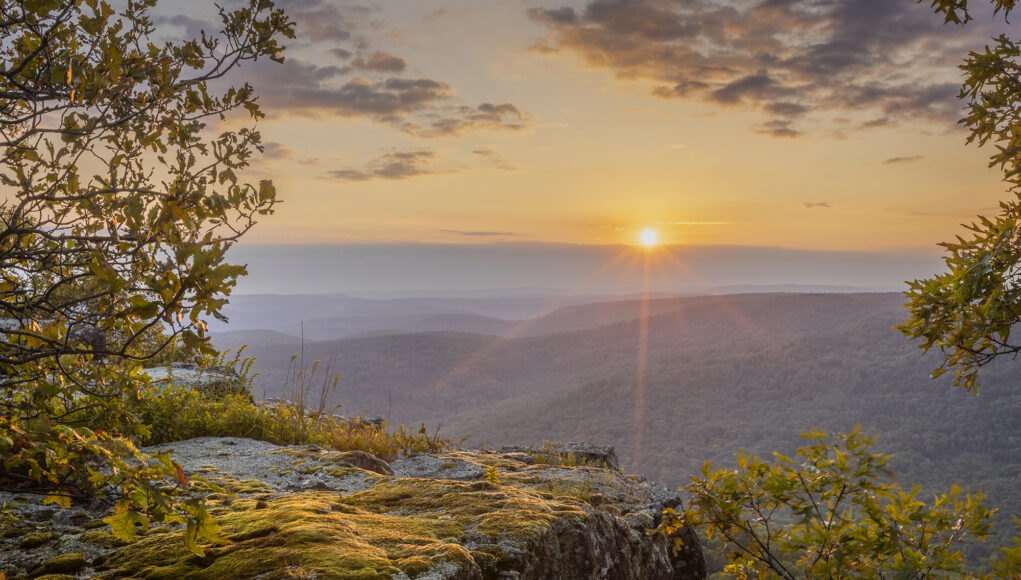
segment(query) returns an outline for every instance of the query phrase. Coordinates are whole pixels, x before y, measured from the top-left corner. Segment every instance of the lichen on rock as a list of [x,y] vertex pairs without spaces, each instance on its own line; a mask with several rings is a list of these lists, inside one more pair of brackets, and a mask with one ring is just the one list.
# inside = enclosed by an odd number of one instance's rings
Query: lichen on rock
[[[673,540],[648,532],[658,526],[661,509],[679,504],[676,494],[638,478],[593,465],[528,464],[513,457],[490,452],[457,452],[408,456],[390,462],[308,446],[282,447],[239,439],[205,438],[166,446],[189,475],[211,464],[204,475],[229,492],[210,495],[209,506],[221,525],[227,544],[206,546],[203,558],[186,551],[179,528],[155,527],[126,547],[110,541],[103,531],[80,529],[74,544],[91,546],[83,571],[103,579],[236,578],[367,578],[419,580],[505,578],[570,578],[657,579],[704,578],[705,570],[698,544],[690,530],[682,530],[688,554],[672,554]],[[29,568],[3,570],[12,575],[38,567],[38,562]]]

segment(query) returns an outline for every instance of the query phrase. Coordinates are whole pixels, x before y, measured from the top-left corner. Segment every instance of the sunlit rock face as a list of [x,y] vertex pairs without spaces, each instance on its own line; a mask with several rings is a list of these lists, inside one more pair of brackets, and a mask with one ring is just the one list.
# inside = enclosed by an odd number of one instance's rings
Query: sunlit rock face
[[[364,453],[340,452],[313,446],[284,447],[238,438],[202,438],[166,445],[191,479],[204,478],[230,492],[210,494],[211,511],[221,524],[227,544],[206,547],[204,558],[186,551],[180,529],[154,528],[126,546],[62,517],[60,529],[48,530],[36,520],[23,531],[47,540],[1,565],[9,575],[30,573],[56,555],[69,551],[84,554],[78,572],[108,578],[269,578],[282,577],[432,579],[545,578],[670,579],[705,578],[705,566],[696,537],[689,529],[680,531],[685,551],[673,553],[674,539],[647,533],[658,525],[663,508],[678,505],[678,495],[643,479],[570,455],[535,453],[456,452],[407,456],[388,463]],[[104,515],[100,509],[84,508],[78,517],[88,522]],[[20,542],[15,531],[3,542]]]

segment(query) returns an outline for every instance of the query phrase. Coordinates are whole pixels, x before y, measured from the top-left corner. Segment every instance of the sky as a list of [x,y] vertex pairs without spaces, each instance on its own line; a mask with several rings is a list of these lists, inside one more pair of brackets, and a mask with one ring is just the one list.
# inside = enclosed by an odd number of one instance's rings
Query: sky
[[[415,246],[530,244],[593,245],[635,244],[642,229],[655,228],[663,245],[760,248],[921,256],[928,261],[976,215],[993,213],[1006,192],[998,171],[987,167],[989,151],[965,144],[958,65],[969,50],[981,49],[991,36],[1009,28],[979,4],[968,27],[947,25],[923,3],[910,0],[284,0],[278,2],[297,24],[297,38],[289,42],[284,65],[263,61],[241,69],[230,81],[252,83],[268,116],[258,125],[268,148],[247,175],[252,179],[273,178],[284,204],[246,237],[245,245],[267,247],[336,244]],[[193,35],[210,25],[209,3],[191,0],[167,4],[157,22],[165,34]]]

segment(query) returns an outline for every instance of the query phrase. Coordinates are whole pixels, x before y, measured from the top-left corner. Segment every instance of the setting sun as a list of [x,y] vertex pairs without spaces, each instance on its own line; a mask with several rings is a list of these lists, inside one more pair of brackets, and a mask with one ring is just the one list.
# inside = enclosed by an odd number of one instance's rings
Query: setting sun
[[658,232],[655,230],[650,228],[642,231],[639,236],[642,245],[649,247],[657,245],[659,238]]

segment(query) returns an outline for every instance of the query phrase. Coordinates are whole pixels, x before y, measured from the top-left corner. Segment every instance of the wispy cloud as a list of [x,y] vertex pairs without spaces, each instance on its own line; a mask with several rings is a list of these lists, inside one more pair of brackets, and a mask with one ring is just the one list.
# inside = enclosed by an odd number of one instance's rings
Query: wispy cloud
[[661,225],[682,226],[705,226],[726,225],[730,225],[734,223],[730,221],[678,221],[676,222],[671,222]]
[[910,163],[922,160],[925,157],[921,155],[916,155],[912,156],[901,156],[889,158],[885,160],[881,163],[887,165],[894,164],[899,164]]
[[264,150],[262,158],[269,161],[287,159],[293,157],[294,151],[282,143],[276,142],[267,142],[263,144]]
[[473,155],[483,158],[489,161],[492,166],[507,171],[513,171],[518,168],[505,161],[495,150],[488,148],[472,150]]
[[831,209],[833,206],[831,202],[825,201],[820,201],[816,202],[803,202],[803,207],[811,209],[816,208],[827,209]]
[[462,236],[473,237],[494,237],[513,236],[517,236],[518,234],[512,232],[490,231],[470,231],[458,230],[444,229],[440,232]]
[[953,72],[966,47],[984,39],[990,27],[945,27],[940,18],[914,0],[751,0],[736,2],[717,0],[590,0],[580,9],[565,6],[530,9],[530,15],[550,32],[535,48],[542,53],[570,52],[580,54],[589,66],[611,69],[623,81],[651,80],[660,84],[651,91],[657,97],[707,101],[723,106],[739,106],[760,109],[769,119],[755,130],[777,137],[801,136],[814,113],[854,114],[861,118],[858,128],[891,123],[893,119],[922,119],[949,124],[959,118],[958,83]]
[[387,153],[371,160],[362,169],[342,169],[329,172],[327,176],[341,181],[360,182],[377,179],[396,180],[402,180],[420,176],[448,172],[434,169],[429,165],[436,157],[436,152],[429,150],[413,150]]
[[511,103],[496,104],[484,103],[476,107],[462,106],[437,112],[432,115],[433,119],[420,123],[409,122],[401,125],[402,130],[417,137],[430,138],[458,136],[470,130],[500,130],[519,131],[527,128],[530,117],[523,111]]
[[360,55],[349,63],[354,68],[360,70],[365,70],[379,72],[396,73],[403,72],[407,67],[407,61],[404,59],[385,52],[377,51],[368,54]]

